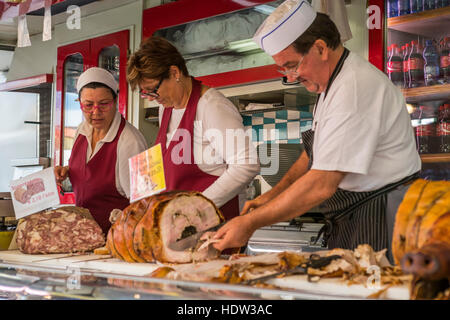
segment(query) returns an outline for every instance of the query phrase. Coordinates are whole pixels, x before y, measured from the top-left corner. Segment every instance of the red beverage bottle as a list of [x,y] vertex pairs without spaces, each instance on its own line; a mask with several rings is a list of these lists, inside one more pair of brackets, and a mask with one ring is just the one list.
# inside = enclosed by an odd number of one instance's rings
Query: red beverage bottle
[[424,60],[421,47],[417,41],[412,41],[410,46],[412,46],[408,61],[409,77],[409,87],[412,88],[426,85],[425,84],[424,77]]
[[386,73],[388,73],[387,69],[389,64],[390,58],[391,60],[392,52],[392,45],[390,45],[389,47],[388,45],[387,52],[387,58],[386,62],[387,60],[386,67]]
[[389,78],[395,85],[399,87],[403,87],[403,69],[402,71],[403,60],[400,54],[400,51],[397,45],[398,44],[393,44],[392,47],[392,54],[387,65],[387,71]]
[[408,88],[409,86],[409,65],[408,63],[410,51],[409,49],[410,47],[409,43],[407,43],[401,48],[404,48],[403,53],[403,75],[404,81],[403,86],[404,88]]
[[442,40],[441,44],[440,53],[440,80],[439,82],[443,84],[448,83],[450,83],[450,37],[446,37]]
[[421,154],[433,153],[434,149],[434,142],[436,131],[436,118],[433,118],[433,114],[430,112],[428,107],[424,106],[420,106],[420,125],[416,127],[416,139],[418,151]]
[[439,150],[437,150],[441,153],[450,153],[450,104],[443,104],[439,109],[439,115],[438,122],[436,130],[437,134]]

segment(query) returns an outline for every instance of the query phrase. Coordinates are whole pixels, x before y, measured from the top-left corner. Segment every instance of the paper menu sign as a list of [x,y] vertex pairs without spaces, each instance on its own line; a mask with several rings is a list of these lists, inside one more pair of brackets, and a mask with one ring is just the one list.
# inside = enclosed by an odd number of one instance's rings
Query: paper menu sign
[[130,203],[144,198],[161,192],[166,189],[164,170],[163,164],[161,144],[158,144],[133,157],[129,158],[130,182]]
[[54,174],[54,169],[51,167],[10,182],[10,190],[16,219],[22,218],[31,214],[39,212],[48,208],[56,206],[60,204],[57,187]]

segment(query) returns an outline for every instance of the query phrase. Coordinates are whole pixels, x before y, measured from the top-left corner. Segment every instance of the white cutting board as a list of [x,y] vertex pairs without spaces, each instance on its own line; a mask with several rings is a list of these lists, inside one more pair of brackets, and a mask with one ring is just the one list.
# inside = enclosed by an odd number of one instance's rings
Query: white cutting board
[[[316,294],[331,295],[356,299],[365,299],[370,295],[378,292],[386,286],[369,288],[359,284],[348,285],[346,281],[339,278],[323,278],[318,282],[309,282],[306,275],[295,275],[291,276],[269,280],[268,283],[285,288],[293,289],[312,293]],[[380,299],[409,300],[409,284],[403,284],[405,285],[391,287],[380,296]]]
[[117,273],[129,275],[142,276],[150,273],[160,266],[160,265],[153,263],[129,263],[110,257],[112,256],[89,254],[81,255],[59,254],[41,254],[35,255],[22,253],[18,250],[9,250],[5,251],[0,251],[0,259],[7,263],[20,263],[31,264],[37,266],[50,266],[79,268],[88,269],[91,271]]

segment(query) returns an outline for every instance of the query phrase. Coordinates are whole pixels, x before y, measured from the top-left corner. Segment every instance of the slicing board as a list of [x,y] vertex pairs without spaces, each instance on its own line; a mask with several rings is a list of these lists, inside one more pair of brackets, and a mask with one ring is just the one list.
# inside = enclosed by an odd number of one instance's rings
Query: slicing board
[[[37,266],[47,266],[80,268],[105,273],[112,273],[136,276],[144,276],[149,274],[162,265],[154,263],[129,263],[104,255],[87,254],[83,255],[57,254],[50,254],[36,255],[24,254],[17,250],[8,250],[6,251],[0,251],[0,262],[5,263],[22,263],[31,264]],[[332,295],[344,298],[364,299],[377,292],[382,288],[368,288],[362,285],[347,285],[347,283],[337,278],[324,278],[316,283],[308,282],[306,275],[295,275],[286,277],[269,280],[268,283],[284,288],[298,290],[316,295],[321,294],[327,296]],[[409,299],[409,289],[407,284],[390,288],[379,298],[384,299]]]
[[39,266],[45,266],[68,267],[87,269],[91,271],[107,272],[118,273],[127,275],[142,276],[150,273],[160,266],[160,265],[153,263],[129,263],[110,257],[112,256],[89,254],[82,255],[60,254],[44,254],[34,255],[21,253],[19,250],[9,250],[5,251],[0,251],[0,261],[8,263],[24,263]]
[[[268,283],[285,288],[288,288],[316,294],[333,295],[337,295],[342,297],[359,299],[366,298],[370,295],[378,292],[386,286],[369,288],[359,284],[347,285],[346,282],[338,278],[323,278],[318,282],[309,282],[306,275],[295,275],[286,277],[269,280]],[[409,300],[409,287],[405,283],[404,285],[391,287],[380,296],[380,299]]]

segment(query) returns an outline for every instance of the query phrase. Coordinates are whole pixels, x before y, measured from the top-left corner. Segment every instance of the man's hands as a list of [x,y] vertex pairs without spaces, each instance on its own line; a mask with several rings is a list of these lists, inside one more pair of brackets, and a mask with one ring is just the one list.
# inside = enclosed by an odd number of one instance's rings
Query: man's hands
[[246,214],[252,210],[257,208],[260,207],[272,199],[270,198],[272,197],[268,196],[268,193],[265,193],[252,200],[246,201],[240,215],[242,215]]
[[57,185],[62,186],[62,182],[68,177],[69,171],[69,167],[67,166],[63,167],[61,166],[57,166],[54,168],[54,172],[56,180]]
[[242,215],[236,217],[232,219],[219,229],[215,234],[214,239],[221,239],[221,241],[213,244],[214,247],[218,250],[223,251],[224,249],[241,247],[247,244],[248,241],[256,229],[254,224],[250,219],[249,215]]

